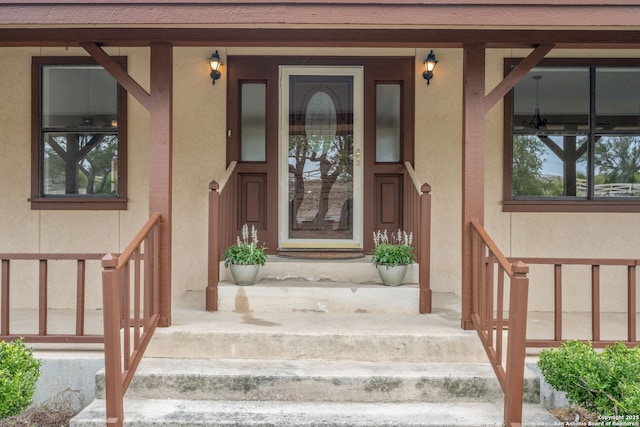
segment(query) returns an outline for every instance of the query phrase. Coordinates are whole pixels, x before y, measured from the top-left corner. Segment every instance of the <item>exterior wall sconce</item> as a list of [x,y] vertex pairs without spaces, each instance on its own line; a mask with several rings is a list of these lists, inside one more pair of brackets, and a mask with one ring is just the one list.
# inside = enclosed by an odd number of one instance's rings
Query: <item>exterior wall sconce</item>
[[429,85],[430,81],[433,77],[433,71],[435,67],[438,62],[434,53],[432,49],[429,54],[428,54],[424,63],[425,69],[423,73],[423,78],[427,81],[427,85]]
[[210,75],[212,79],[212,84],[215,85],[215,81],[221,77],[221,72],[220,74],[219,68],[222,64],[222,62],[217,49],[208,59],[209,64],[211,69],[211,73]]

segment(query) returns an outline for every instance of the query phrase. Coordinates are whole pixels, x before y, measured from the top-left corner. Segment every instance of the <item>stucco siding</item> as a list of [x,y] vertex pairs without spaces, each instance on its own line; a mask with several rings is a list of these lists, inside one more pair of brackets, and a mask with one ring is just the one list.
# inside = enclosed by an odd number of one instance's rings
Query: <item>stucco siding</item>
[[[229,55],[251,54],[378,55],[415,56],[415,96],[416,100],[415,165],[418,177],[432,186],[432,289],[437,292],[460,292],[461,273],[462,121],[462,48],[440,48],[436,50],[439,62],[429,87],[422,77],[422,63],[429,50],[428,46],[418,49],[326,49],[250,48],[214,46],[210,47],[175,47],[174,52],[173,166],[173,294],[178,295],[186,290],[206,288],[207,279],[207,226],[209,182],[222,176],[225,168],[226,122],[226,68],[222,68],[222,78],[212,86],[206,59],[215,49],[220,50],[224,63]],[[32,211],[29,204],[31,155],[30,65],[32,55],[86,55],[80,48],[0,48],[0,88],[3,98],[0,108],[0,192],[1,252],[117,252],[123,250],[148,217],[148,177],[149,117],[147,111],[130,96],[128,107],[128,209],[124,211]],[[562,213],[506,213],[502,211],[503,132],[502,101],[486,115],[485,220],[487,229],[507,256],[565,257],[640,257],[640,214]],[[147,90],[149,86],[149,50],[145,48],[107,48],[108,54],[128,56],[128,72]],[[487,92],[502,79],[504,56],[523,57],[527,50],[489,49],[487,53]],[[37,296],[37,274],[12,266],[13,280],[28,283],[23,292],[12,297],[20,307]],[[548,272],[534,271],[531,277],[544,278],[545,284],[531,291],[531,308],[549,310]],[[582,291],[584,276],[574,282],[568,281],[567,295],[576,295],[569,308],[577,311],[589,304],[589,291]],[[52,306],[66,306],[75,298],[56,284],[52,284],[55,295],[49,299]],[[595,51],[551,51],[550,57],[590,57]],[[639,57],[639,50],[607,50],[597,54],[615,57]],[[625,307],[623,299],[612,297],[603,299],[603,310],[620,310]],[[91,280],[89,294],[92,309],[100,305],[99,284]],[[54,267],[53,276],[64,277],[67,273]]]

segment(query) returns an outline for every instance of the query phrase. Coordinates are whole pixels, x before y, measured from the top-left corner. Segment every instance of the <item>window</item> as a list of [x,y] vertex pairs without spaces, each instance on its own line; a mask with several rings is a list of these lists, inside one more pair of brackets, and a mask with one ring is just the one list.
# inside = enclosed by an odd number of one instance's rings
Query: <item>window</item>
[[[32,189],[31,199],[32,209],[126,209],[126,93],[106,71],[89,57],[34,57],[32,63],[32,102],[33,108],[32,129]],[[125,58],[116,58],[122,67],[126,67]]]
[[[504,206],[506,211],[548,211],[561,210],[584,211],[640,211],[640,61],[605,60],[600,63],[584,60],[554,60],[544,61],[528,73],[513,89],[510,102],[505,103],[505,154],[505,183]],[[505,71],[509,71],[518,61],[507,60]]]

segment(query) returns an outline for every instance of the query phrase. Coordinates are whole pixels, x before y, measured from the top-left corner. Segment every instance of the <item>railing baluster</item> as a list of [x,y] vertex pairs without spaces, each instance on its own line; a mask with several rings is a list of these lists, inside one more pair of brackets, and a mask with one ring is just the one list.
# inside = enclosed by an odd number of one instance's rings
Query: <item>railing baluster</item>
[[209,257],[208,262],[208,282],[206,291],[205,302],[207,311],[217,311],[218,306],[219,263],[221,256],[219,251],[220,243],[220,235],[219,231],[220,215],[220,196],[218,192],[218,183],[214,181],[210,184],[209,203],[208,248]]
[[10,332],[10,259],[2,259],[1,288],[0,295],[1,303],[0,334],[4,336],[8,336]]
[[562,305],[563,307],[562,298],[562,264],[555,264],[554,267],[554,340],[558,342],[562,341]]
[[591,265],[591,301],[592,305],[591,310],[592,341],[600,341],[600,269],[598,265]]
[[155,262],[154,258],[153,243],[153,235],[151,232],[144,243],[144,251],[145,255],[144,262],[144,273],[143,282],[144,292],[142,301],[143,307],[143,332],[147,332],[150,325],[150,321],[152,302],[152,277],[153,267]]
[[47,260],[40,260],[39,263],[39,329],[39,335],[43,336],[47,335],[47,314],[48,300],[47,298],[48,294],[48,264]]
[[[480,273],[480,238],[477,232],[472,230],[471,258],[471,263],[472,281],[479,281]],[[471,292],[471,299],[472,313],[479,313],[479,289],[473,285]]]
[[628,268],[628,289],[627,293],[628,311],[628,340],[632,342],[636,341],[637,308],[636,299],[637,292],[636,283],[636,266],[631,264]]
[[493,347],[494,339],[494,328],[493,324],[494,312],[493,308],[494,292],[494,279],[495,257],[490,254],[487,259],[486,281],[485,284],[486,288],[485,309],[485,316],[486,328],[489,333],[489,345]]
[[158,312],[160,307],[159,276],[160,251],[159,248],[160,243],[159,232],[159,227],[155,226],[150,233],[152,239],[153,265],[153,270],[152,291],[151,295],[153,303],[152,306],[152,311],[154,314]]
[[503,338],[504,312],[504,277],[506,273],[501,265],[499,268],[496,301],[497,305],[496,310],[496,346],[495,344],[496,352],[497,364],[502,366]]
[[496,296],[496,365],[502,365],[502,335],[504,323],[504,280],[505,272],[501,265],[498,269],[498,292]]
[[86,271],[85,260],[77,260],[77,274],[76,297],[76,335],[80,336],[84,335],[85,315],[84,316],[85,308],[85,295]]
[[140,287],[141,265],[141,259],[140,246],[134,255],[134,301],[133,305],[134,317],[134,338],[134,350],[138,350],[140,343],[140,336],[141,310],[140,295],[141,285]]
[[122,273],[120,285],[122,289],[122,311],[121,316],[123,323],[123,370],[130,370],[131,345],[130,328],[130,314],[131,310],[130,305],[130,262],[128,261],[123,266],[121,270]]

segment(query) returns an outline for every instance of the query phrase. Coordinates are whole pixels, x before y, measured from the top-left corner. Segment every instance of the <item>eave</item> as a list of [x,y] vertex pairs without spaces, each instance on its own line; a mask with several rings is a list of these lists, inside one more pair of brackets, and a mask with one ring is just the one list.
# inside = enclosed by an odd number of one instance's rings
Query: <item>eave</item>
[[604,2],[589,0],[534,0],[515,2],[504,0],[481,1],[477,0],[301,0],[177,0],[111,0],[100,3],[74,0],[0,0],[0,25],[48,25],[52,23],[63,25],[163,25],[198,26],[261,25],[275,24],[286,25],[332,25],[399,26],[410,25],[433,26],[484,26],[491,27],[522,26],[532,28],[543,26],[563,27],[580,25],[597,27],[618,26],[637,26],[640,21],[640,5],[637,1],[623,0],[611,0]]
[[0,46],[78,46],[84,42],[93,42],[103,46],[148,46],[153,42],[164,42],[176,46],[265,46],[350,47],[424,47],[427,43],[432,47],[459,47],[469,43],[483,43],[489,48],[527,48],[544,44],[555,44],[555,49],[570,48],[640,48],[640,30],[615,31],[611,30],[547,30],[447,29],[335,28],[240,28],[137,28],[0,28]]

